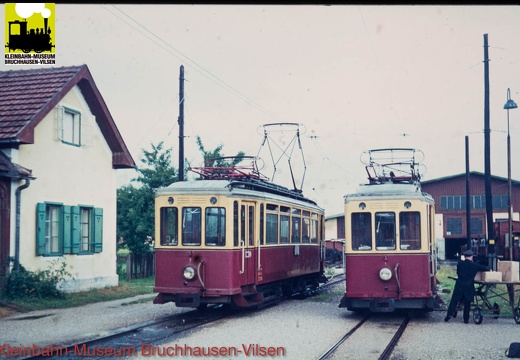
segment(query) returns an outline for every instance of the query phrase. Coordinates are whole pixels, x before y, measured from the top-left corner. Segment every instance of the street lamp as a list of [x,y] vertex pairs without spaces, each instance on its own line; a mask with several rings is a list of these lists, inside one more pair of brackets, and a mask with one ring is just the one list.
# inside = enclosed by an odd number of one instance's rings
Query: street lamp
[[507,92],[507,101],[503,108],[507,110],[507,150],[508,172],[508,227],[509,247],[510,261],[513,261],[513,252],[512,219],[512,192],[511,169],[511,147],[510,142],[509,119],[509,109],[515,109],[519,106],[511,99],[510,94],[510,90],[508,87]]

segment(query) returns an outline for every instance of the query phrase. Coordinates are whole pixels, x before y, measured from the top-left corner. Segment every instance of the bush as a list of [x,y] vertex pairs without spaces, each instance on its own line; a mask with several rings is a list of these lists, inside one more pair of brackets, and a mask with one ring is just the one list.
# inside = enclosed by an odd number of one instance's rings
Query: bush
[[[7,277],[6,285],[3,290],[3,296],[8,299],[23,298],[65,298],[65,291],[60,287],[66,278],[72,278],[71,274],[67,270],[67,264],[59,259],[51,263],[50,268],[46,270],[30,271],[26,269],[20,264],[18,272],[12,271]],[[14,262],[14,259],[10,258],[9,261]]]

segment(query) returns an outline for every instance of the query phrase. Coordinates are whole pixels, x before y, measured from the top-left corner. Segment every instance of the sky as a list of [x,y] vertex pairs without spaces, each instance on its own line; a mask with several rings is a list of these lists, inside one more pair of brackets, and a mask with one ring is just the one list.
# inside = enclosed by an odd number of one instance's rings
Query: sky
[[[269,134],[279,144],[273,147],[290,153],[297,187],[332,215],[343,212],[343,196],[368,180],[360,157],[365,150],[396,147],[418,149],[424,153],[422,180],[428,180],[465,173],[465,137],[469,139],[469,166],[471,171],[484,172],[484,34],[488,37],[490,98],[491,174],[507,178],[507,111],[503,109],[509,87],[511,98],[520,103],[520,6],[362,5],[177,5],[67,4],[55,5],[55,36],[56,66],[87,65],[136,163],[141,165],[142,151],[160,142],[172,150],[173,167],[178,167],[180,67],[184,66],[184,154],[193,167],[203,162],[195,140],[199,135],[207,151],[223,145],[222,153],[229,157],[242,151],[251,156],[260,156],[265,164],[261,171],[278,184],[293,188],[284,152],[272,154],[262,145],[264,129],[279,129],[271,123],[295,123],[300,125]],[[510,110],[512,179],[520,179],[520,132],[520,110]],[[118,186],[126,185],[135,174],[132,170],[118,170]],[[301,152],[293,142],[294,128],[300,130]],[[22,66],[2,66],[2,70],[15,70]],[[273,158],[278,161],[276,172],[270,167]]]

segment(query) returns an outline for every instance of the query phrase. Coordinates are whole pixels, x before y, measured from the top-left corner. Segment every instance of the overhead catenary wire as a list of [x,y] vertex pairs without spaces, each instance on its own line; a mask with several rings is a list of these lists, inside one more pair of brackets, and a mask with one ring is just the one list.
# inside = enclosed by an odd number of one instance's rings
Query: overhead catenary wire
[[[110,10],[108,6],[100,5],[103,7],[113,15],[138,32],[181,61],[186,62],[188,66],[192,68],[206,78],[242,100],[255,108],[273,118],[278,119],[278,116],[269,110],[254,101],[241,92],[218,77],[178,50],[152,31],[133,18],[116,5],[109,5],[131,21],[131,23]],[[138,28],[132,24],[138,25]]]

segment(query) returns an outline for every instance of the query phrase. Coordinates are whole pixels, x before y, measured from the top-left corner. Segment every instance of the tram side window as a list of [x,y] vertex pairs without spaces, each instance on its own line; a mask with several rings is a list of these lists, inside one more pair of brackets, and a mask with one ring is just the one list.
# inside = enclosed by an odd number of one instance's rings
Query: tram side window
[[254,236],[255,232],[254,221],[254,208],[253,206],[249,206],[248,208],[249,212],[249,222],[248,226],[249,232],[249,245],[252,246],[254,245]]
[[280,217],[280,243],[284,243],[285,244],[289,243],[289,231],[290,217],[289,212],[290,214],[290,208],[281,205],[280,210],[281,212]]
[[278,244],[278,206],[271,204],[266,204],[266,210],[268,211],[266,214],[266,244]]
[[238,202],[234,200],[233,209],[233,242],[234,246],[238,246],[239,242],[239,225]]
[[206,245],[219,246],[225,246],[226,242],[226,226],[225,228],[226,221],[226,217],[225,208],[219,207],[208,207],[205,211],[205,241]]
[[419,250],[421,247],[421,239],[420,212],[401,212],[399,216],[399,224],[400,246],[400,250]]
[[261,204],[260,207],[260,244],[263,245],[264,243],[264,204]]
[[317,214],[315,214],[313,213],[311,217],[311,243],[317,244],[318,242],[318,225]]
[[372,237],[371,214],[369,213],[352,213],[351,217],[352,245],[352,250],[372,250]]
[[310,227],[310,212],[308,211],[302,211],[302,243],[310,243],[311,230]]
[[291,243],[300,243],[301,238],[301,234],[300,232],[301,228],[300,224],[301,220],[300,216],[301,212],[299,209],[292,209],[292,222],[291,239]]
[[396,250],[396,244],[395,217],[395,213],[391,212],[376,212],[375,215],[376,241],[376,250]]
[[178,209],[175,207],[162,207],[160,210],[160,244],[163,245],[175,246],[178,245]]
[[182,245],[201,245],[201,207],[186,207],[182,209]]

